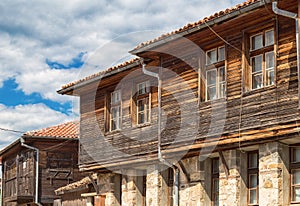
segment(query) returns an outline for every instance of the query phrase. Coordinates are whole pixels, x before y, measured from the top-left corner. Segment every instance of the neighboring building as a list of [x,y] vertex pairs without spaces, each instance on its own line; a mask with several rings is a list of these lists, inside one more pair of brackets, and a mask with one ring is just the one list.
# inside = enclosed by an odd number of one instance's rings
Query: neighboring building
[[[272,7],[276,10],[276,4],[268,0],[250,0],[235,7],[217,13],[198,22],[191,24],[138,46],[130,52],[145,60],[146,69],[159,74],[160,81],[150,76],[148,71],[142,71],[140,59],[133,60],[65,86],[58,92],[63,94],[80,96],[80,147],[79,164],[80,170],[97,173],[98,192],[95,196],[105,196],[105,206],[130,205],[148,206],[205,205],[258,205],[262,206],[300,204],[300,153],[299,72],[297,57],[296,26],[294,19],[275,14]],[[298,14],[298,2],[294,0],[279,0],[278,8]]]
[[20,138],[5,148],[0,153],[0,157],[2,160],[2,182],[3,186],[2,199],[3,206],[24,205],[35,205],[38,203],[44,205],[53,205],[53,201],[59,197],[55,195],[54,190],[65,185],[75,181],[79,180],[83,177],[79,172],[77,160],[78,160],[78,144],[79,122],[71,122],[39,130],[26,133]]
[[54,206],[65,206],[84,205],[90,206],[94,205],[98,200],[102,201],[104,200],[103,196],[101,199],[101,196],[97,196],[97,191],[94,189],[98,187],[96,186],[95,188],[97,177],[96,173],[92,175],[84,178],[76,182],[67,185],[57,189],[55,193],[62,198],[55,200],[55,202]]

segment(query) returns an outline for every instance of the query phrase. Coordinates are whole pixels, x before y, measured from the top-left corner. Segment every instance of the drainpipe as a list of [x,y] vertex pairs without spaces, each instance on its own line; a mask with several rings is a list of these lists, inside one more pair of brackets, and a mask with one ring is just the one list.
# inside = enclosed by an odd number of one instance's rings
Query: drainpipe
[[141,59],[142,69],[143,73],[152,77],[157,78],[158,82],[158,160],[165,165],[173,169],[174,177],[173,196],[173,204],[174,206],[178,206],[179,204],[179,169],[173,164],[169,162],[162,157],[161,146],[161,97],[162,81],[159,74],[154,72],[149,71],[145,69],[146,63],[145,65],[143,59]]
[[279,9],[277,6],[278,1],[276,1],[272,3],[272,8],[274,13],[280,15],[290,18],[295,19],[296,27],[296,38],[297,56],[297,64],[298,82],[298,108],[300,108],[300,49],[299,32],[299,21],[298,14],[283,10]]
[[39,149],[36,148],[28,145],[26,143],[25,145],[25,140],[22,138],[20,138],[21,146],[25,147],[32,150],[36,151],[36,168],[34,169],[36,169],[35,173],[36,171],[36,175],[35,179],[36,177],[35,188],[35,204],[39,206],[42,206],[42,204],[38,202],[38,198],[39,194],[38,190],[39,174]]

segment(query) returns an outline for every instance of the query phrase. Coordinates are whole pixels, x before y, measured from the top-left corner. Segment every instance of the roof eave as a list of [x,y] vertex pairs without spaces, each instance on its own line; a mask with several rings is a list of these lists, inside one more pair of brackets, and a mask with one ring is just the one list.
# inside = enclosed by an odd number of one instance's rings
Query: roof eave
[[69,87],[64,88],[57,91],[57,93],[63,95],[65,94],[77,96],[78,94],[75,92],[77,88],[78,89],[83,87],[86,85],[99,81],[103,78],[105,78],[121,72],[132,68],[139,65],[140,63],[139,61],[135,61],[123,67],[121,67],[115,70],[108,72],[104,73],[103,75],[97,76],[91,79],[84,81],[78,83]]
[[225,21],[236,17],[240,15],[256,9],[261,7],[273,1],[271,0],[266,0],[262,1],[259,1],[252,4],[246,6],[240,9],[234,11],[222,16],[218,17],[215,18],[206,22],[191,28],[171,35],[154,42],[133,50],[129,51],[130,54],[137,55],[143,52],[149,51],[154,48],[162,45],[166,43],[170,42],[179,38],[203,29],[208,27],[206,26],[212,26],[215,24],[220,23]]
[[12,148],[20,143],[20,138],[19,138],[12,143],[0,151],[0,158],[2,156],[8,151]]

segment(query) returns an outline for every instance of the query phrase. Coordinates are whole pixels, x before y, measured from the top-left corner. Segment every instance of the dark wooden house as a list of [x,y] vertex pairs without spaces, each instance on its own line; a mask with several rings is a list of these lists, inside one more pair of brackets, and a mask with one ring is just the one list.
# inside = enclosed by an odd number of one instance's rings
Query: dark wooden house
[[58,197],[55,194],[54,190],[65,185],[83,178],[79,172],[77,161],[78,159],[78,140],[79,122],[70,122],[40,130],[25,133],[21,138],[20,138],[5,148],[0,152],[0,156],[2,160],[2,172],[3,182],[2,205],[6,206],[21,205],[53,205],[53,201]]
[[[63,94],[80,96],[80,128],[81,132],[79,166],[81,171],[92,171],[102,174],[111,171],[115,178],[110,178],[110,189],[99,194],[110,196],[114,195],[114,200],[106,201],[106,205],[126,205],[133,202],[137,205],[261,205],[281,205],[300,204],[300,135],[299,121],[300,77],[299,58],[298,15],[299,3],[294,0],[271,1],[267,0],[249,0],[245,2],[152,40],[139,45],[130,52],[138,58],[78,81],[65,85],[58,93]],[[101,180],[98,176],[98,186],[102,187]]]

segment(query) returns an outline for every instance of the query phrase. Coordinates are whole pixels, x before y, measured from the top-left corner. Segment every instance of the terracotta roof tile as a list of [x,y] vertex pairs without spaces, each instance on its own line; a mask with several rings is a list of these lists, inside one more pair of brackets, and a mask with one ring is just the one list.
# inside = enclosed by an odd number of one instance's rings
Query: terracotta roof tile
[[63,89],[74,86],[75,85],[82,82],[93,79],[94,78],[98,77],[105,74],[116,70],[129,65],[137,61],[138,60],[140,59],[138,58],[134,58],[130,60],[119,64],[115,66],[109,68],[103,71],[101,71],[97,73],[93,74],[82,79],[78,80],[75,81],[62,86],[62,90]]
[[210,21],[214,19],[230,13],[240,9],[249,5],[256,2],[261,1],[259,0],[246,0],[248,1],[239,4],[231,8],[228,8],[222,11],[217,12],[214,14],[208,17],[203,18],[203,19],[193,23],[189,23],[186,25],[178,29],[168,33],[162,35],[152,40],[144,42],[138,45],[134,50],[139,49],[143,47],[158,41],[168,37],[175,34],[178,34],[191,28],[193,28],[200,25],[206,23],[204,22]]
[[[55,189],[55,193],[57,194],[60,194],[65,191],[70,191],[70,190],[79,188],[87,185],[91,183],[91,179],[88,177],[86,177],[78,181],[67,185],[57,189],[56,191]],[[93,173],[95,174],[91,174],[93,175],[91,176],[93,180],[96,180],[97,178],[97,174]]]
[[54,126],[46,128],[40,130],[30,131],[24,134],[26,135],[34,137],[46,137],[65,138],[75,138],[73,139],[79,138],[79,122],[77,121],[73,122],[69,122]]

